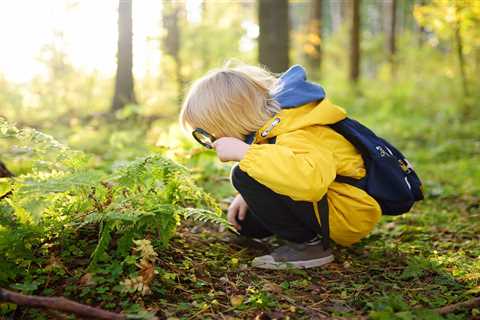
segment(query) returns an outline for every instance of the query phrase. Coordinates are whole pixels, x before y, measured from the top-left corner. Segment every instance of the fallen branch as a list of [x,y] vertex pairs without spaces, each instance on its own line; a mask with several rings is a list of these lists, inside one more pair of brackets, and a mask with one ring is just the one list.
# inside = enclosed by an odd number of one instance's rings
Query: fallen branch
[[466,308],[470,309],[477,306],[480,306],[480,297],[476,297],[466,301],[458,303],[445,306],[434,310],[437,314],[444,315],[453,312],[459,309],[462,309]]
[[[139,317],[131,315],[125,315],[107,311],[102,309],[84,305],[62,297],[45,297],[26,295],[0,288],[0,301],[10,302],[19,305],[41,308],[52,309],[74,314],[86,317],[93,318],[111,320],[117,320],[138,319]],[[152,320],[158,318],[154,317]]]
[[14,176],[8,169],[3,162],[0,161],[0,177],[12,177]]
[[[12,174],[1,160],[0,163],[0,178],[4,178],[5,177],[10,178],[14,176],[13,173]],[[0,200],[12,194],[12,192],[10,191],[2,195],[0,195]]]

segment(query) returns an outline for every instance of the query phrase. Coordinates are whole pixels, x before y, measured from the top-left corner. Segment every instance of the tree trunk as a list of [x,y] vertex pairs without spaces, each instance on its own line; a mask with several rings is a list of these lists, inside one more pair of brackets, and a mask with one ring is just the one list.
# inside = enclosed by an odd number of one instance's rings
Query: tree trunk
[[342,2],[338,1],[330,1],[329,4],[331,20],[331,25],[332,33],[334,33],[338,31],[339,30],[342,23]]
[[389,31],[388,44],[389,60],[391,68],[391,74],[394,75],[395,73],[395,66],[396,44],[396,13],[397,1],[395,0],[390,0],[390,13],[390,22]]
[[461,22],[457,18],[454,35],[456,44],[457,52],[457,56],[462,84],[463,96],[463,114],[465,117],[469,115],[470,111],[469,90],[468,86],[468,82],[465,67],[465,60],[463,50],[463,39],[461,34],[460,25]]
[[360,76],[360,0],[352,0],[351,5],[351,27],[350,60],[350,71],[349,76],[351,83],[357,83]]
[[475,50],[475,74],[480,75],[480,45],[478,45]]
[[307,32],[306,52],[306,59],[310,69],[313,71],[321,71],[322,53],[321,47],[322,43],[322,0],[311,0],[310,5],[310,9],[311,11],[310,15],[310,19]]
[[259,50],[259,62],[269,68],[270,71],[278,73],[286,70],[289,66],[289,27],[288,4],[288,0],[258,0],[258,14],[260,33],[258,42]]
[[117,68],[114,97],[112,104],[112,111],[119,110],[129,103],[136,103],[134,91],[134,87],[132,69],[133,65],[132,44],[132,0],[119,0],[118,15],[118,40],[117,63]]
[[181,72],[182,64],[180,53],[180,31],[179,24],[180,8],[179,4],[171,0],[164,2],[162,13],[163,25],[167,32],[165,37],[163,40],[163,46],[165,53],[171,56],[175,61],[175,75],[177,83],[177,98],[179,105],[183,99],[184,85],[184,80]]

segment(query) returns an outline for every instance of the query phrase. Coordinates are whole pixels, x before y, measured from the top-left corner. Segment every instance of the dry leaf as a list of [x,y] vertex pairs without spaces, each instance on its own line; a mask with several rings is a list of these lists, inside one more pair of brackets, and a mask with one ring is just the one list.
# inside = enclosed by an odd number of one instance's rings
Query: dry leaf
[[46,265],[44,270],[51,271],[55,269],[61,269],[65,270],[65,268],[59,257],[53,256],[51,256],[48,261],[47,267]]
[[236,307],[242,304],[244,299],[245,298],[241,295],[234,295],[230,297],[230,301],[232,306]]
[[143,279],[143,283],[149,285],[155,276],[155,269],[153,264],[149,263],[144,263],[141,265],[141,269],[140,273]]
[[280,286],[276,284],[271,282],[266,282],[268,283],[264,284],[263,289],[265,291],[275,293],[277,294],[282,292],[282,288]]
[[95,281],[93,281],[93,274],[91,273],[85,273],[79,280],[79,285],[82,286],[90,286],[95,284]]

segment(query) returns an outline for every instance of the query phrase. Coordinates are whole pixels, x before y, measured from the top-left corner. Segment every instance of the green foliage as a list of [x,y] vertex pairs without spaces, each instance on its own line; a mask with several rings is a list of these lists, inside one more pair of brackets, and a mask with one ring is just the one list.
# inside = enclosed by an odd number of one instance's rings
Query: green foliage
[[434,263],[431,261],[422,257],[420,257],[414,256],[409,259],[407,267],[404,270],[400,276],[401,279],[415,279],[425,274],[425,272],[432,270],[432,268],[435,268]]
[[397,294],[389,294],[381,297],[374,302],[368,304],[373,310],[369,314],[369,319],[376,320],[412,320],[416,319],[437,320],[445,319],[444,318],[432,310],[418,308],[413,310],[412,309],[401,295]]
[[418,22],[423,26],[434,32],[438,38],[445,40],[450,40],[454,39],[455,34],[455,29],[458,28],[463,41],[464,48],[468,54],[474,54],[476,50],[480,49],[478,42],[480,38],[480,20],[478,19],[480,15],[480,4],[474,0],[465,0],[461,1],[449,0],[433,0],[430,4],[418,5],[416,6],[413,13]]
[[[245,31],[241,23],[254,18],[254,7],[249,8],[238,1],[231,3],[227,6],[222,6],[217,3],[212,3],[206,2],[203,20],[197,23],[185,23],[182,27],[182,38],[183,42],[181,48],[182,61],[190,61],[184,68],[184,74],[187,79],[193,80],[202,75],[210,69],[220,67],[220,65],[233,57],[254,63],[255,50],[249,50],[245,52],[240,51],[242,36],[245,36]],[[213,25],[211,21],[217,21]],[[243,15],[238,14],[243,11]]]
[[3,120],[0,123],[0,137],[16,143],[27,151],[34,161],[31,172],[6,180],[2,179],[2,194],[12,192],[0,202],[0,255],[7,257],[1,261],[2,270],[8,270],[1,273],[0,283],[4,283],[9,279],[13,279],[27,271],[29,265],[43,256],[33,253],[47,243],[61,244],[62,240],[77,232],[93,227],[98,229],[98,240],[90,254],[90,268],[96,271],[98,263],[124,259],[128,254],[134,239],[152,237],[159,248],[165,248],[174,233],[181,217],[190,218],[205,222],[209,222],[227,225],[215,200],[195,185],[186,168],[160,155],[150,155],[120,164],[106,170],[92,169],[89,156],[82,152],[72,150],[49,136],[33,129],[19,129]]

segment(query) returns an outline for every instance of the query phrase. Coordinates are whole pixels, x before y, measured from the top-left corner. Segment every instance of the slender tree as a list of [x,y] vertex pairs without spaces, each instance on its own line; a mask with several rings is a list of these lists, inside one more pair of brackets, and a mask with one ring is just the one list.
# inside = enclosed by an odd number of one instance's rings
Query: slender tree
[[396,15],[397,1],[395,0],[390,0],[389,12],[390,18],[389,34],[388,39],[388,43],[389,61],[390,61],[392,76],[395,72],[395,66],[396,44]]
[[263,65],[267,66],[272,72],[281,72],[286,70],[289,65],[289,25],[288,4],[288,0],[258,0],[258,16],[260,32],[258,43],[259,49],[259,62]]
[[119,0],[118,15],[118,40],[117,63],[117,69],[115,85],[115,90],[112,105],[112,111],[114,111],[122,108],[127,104],[136,102],[134,91],[134,86],[132,69],[133,65],[132,42],[132,0]]
[[310,18],[308,26],[307,34],[306,53],[307,62],[311,70],[321,70],[322,50],[322,35],[321,37],[322,29],[322,0],[310,0]]
[[163,46],[164,52],[172,57],[175,61],[175,75],[177,83],[177,99],[180,104],[183,96],[184,86],[184,80],[181,72],[182,64],[180,53],[180,33],[179,22],[180,8],[179,4],[171,0],[165,1],[164,0],[162,14],[163,26],[166,31],[166,35],[163,39]]
[[357,82],[360,76],[360,0],[351,0],[351,28],[350,51],[350,68],[349,77],[352,82],[355,83]]
[[470,98],[470,93],[466,70],[466,65],[464,53],[464,40],[462,36],[462,23],[461,12],[464,8],[463,3],[454,3],[455,13],[454,37],[456,44],[456,50],[462,83],[463,97],[463,117],[466,117],[470,115],[472,104]]

